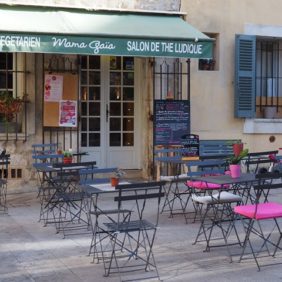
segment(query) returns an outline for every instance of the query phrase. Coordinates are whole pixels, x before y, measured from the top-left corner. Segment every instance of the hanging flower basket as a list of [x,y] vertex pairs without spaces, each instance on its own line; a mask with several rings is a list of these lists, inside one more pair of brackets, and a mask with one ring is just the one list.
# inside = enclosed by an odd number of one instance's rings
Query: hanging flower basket
[[3,114],[7,122],[11,122],[14,118],[16,114],[17,114],[21,111],[23,103],[25,102],[25,95],[23,98],[19,98],[19,97],[14,98],[10,92],[6,91],[7,92],[1,92],[0,95],[0,114]]

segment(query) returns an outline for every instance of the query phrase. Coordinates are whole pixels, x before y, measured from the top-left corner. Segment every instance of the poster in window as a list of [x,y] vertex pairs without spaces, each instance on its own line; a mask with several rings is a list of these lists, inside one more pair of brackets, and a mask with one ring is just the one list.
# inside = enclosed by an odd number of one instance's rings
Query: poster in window
[[59,114],[59,126],[70,127],[77,127],[77,101],[73,100],[62,100],[60,101]]
[[45,75],[44,94],[44,101],[51,102],[57,102],[61,100],[62,99],[63,89],[63,76],[61,75],[47,74]]

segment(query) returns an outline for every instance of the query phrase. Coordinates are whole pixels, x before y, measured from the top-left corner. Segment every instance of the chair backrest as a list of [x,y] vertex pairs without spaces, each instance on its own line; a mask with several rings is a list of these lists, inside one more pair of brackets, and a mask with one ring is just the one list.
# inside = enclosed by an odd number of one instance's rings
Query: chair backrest
[[57,153],[58,147],[58,143],[49,143],[47,144],[32,144],[32,155],[43,155],[45,154],[50,155],[48,154],[53,154]]
[[56,163],[61,163],[63,159],[63,154],[57,154],[53,153],[55,154],[45,154],[39,155],[41,154],[36,155],[32,155],[32,160],[33,158],[34,163],[40,163],[51,164],[49,165]]
[[249,172],[259,173],[262,172],[267,172],[270,167],[270,166],[276,161],[272,158],[269,157],[278,154],[278,150],[273,150],[275,151],[267,151],[255,152],[249,153],[245,161],[246,171]]
[[114,199],[118,204],[118,210],[128,208],[134,211],[131,216],[131,220],[142,220],[147,219],[151,222],[156,225],[158,224],[160,204],[161,199],[164,195],[163,188],[165,184],[165,181],[154,181],[150,182],[144,182],[128,184],[121,184],[116,186],[116,190],[118,191],[118,195]]
[[[270,193],[282,188],[282,173],[270,172],[265,173],[257,174],[256,177],[258,179],[258,183],[253,187],[255,192],[255,203],[266,202],[270,201],[268,197]],[[277,199],[277,195],[274,193],[273,194],[275,198],[275,202]]]
[[186,163],[187,169],[187,176],[191,177],[191,178],[199,176],[209,175],[213,175],[224,174],[226,169],[226,160],[222,159],[218,159],[218,160],[213,159],[211,160],[207,160],[189,161]]
[[110,182],[110,178],[118,171],[118,168],[116,167],[112,167],[110,168],[92,168],[82,169],[79,171],[80,177],[80,183],[81,185],[88,184],[94,184],[105,183]]

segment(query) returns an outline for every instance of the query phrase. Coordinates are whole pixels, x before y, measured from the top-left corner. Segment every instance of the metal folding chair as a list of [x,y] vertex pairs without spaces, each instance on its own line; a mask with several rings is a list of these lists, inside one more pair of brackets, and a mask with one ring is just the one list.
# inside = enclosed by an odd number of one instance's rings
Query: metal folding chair
[[[105,232],[107,232],[109,242],[101,241],[102,256],[105,272],[105,276],[115,273],[119,274],[121,279],[123,278],[134,281],[138,280],[137,273],[142,270],[142,279],[146,274],[151,278],[159,278],[157,267],[152,250],[154,243],[158,224],[160,204],[161,199],[164,195],[163,191],[164,181],[152,182],[118,185],[116,188],[118,193],[113,200],[117,203],[117,209],[121,212],[115,213],[115,218],[103,223]],[[129,215],[125,216],[124,211],[125,208],[132,211]],[[129,276],[134,274],[134,276]]]
[[6,201],[7,189],[7,180],[8,172],[10,161],[10,155],[8,154],[6,154],[6,150],[3,150],[1,154],[0,155],[0,173],[1,171],[0,180],[0,212],[5,214],[8,212],[7,199]]
[[[232,208],[233,205],[237,205],[241,203],[242,199],[240,196],[229,191],[229,185],[220,185],[198,180],[193,180],[193,178],[203,176],[224,174],[225,170],[225,160],[207,160],[203,161],[187,162],[188,169],[188,173],[191,177],[191,180],[187,182],[187,186],[191,189],[192,199],[195,209],[195,214],[194,221],[197,215],[200,217],[200,226],[194,242],[194,244],[204,241],[206,245],[205,247],[205,251],[210,251],[211,247],[218,247],[225,246],[231,261],[233,260],[229,249],[230,244],[227,240],[233,230],[234,231],[236,240],[233,244],[240,244],[240,241],[236,227],[234,224],[234,214]],[[211,241],[220,240],[224,242],[221,244],[211,244]],[[219,229],[220,235],[214,235],[216,229]]]
[[[282,249],[280,245],[282,237],[282,231],[278,220],[282,217],[282,202],[277,200],[278,199],[277,194],[279,190],[282,191],[281,173],[266,173],[262,174],[258,174],[257,177],[259,182],[254,187],[255,196],[256,200],[254,204],[242,205],[234,207],[234,213],[240,216],[245,230],[245,237],[242,250],[239,261],[248,258],[247,253],[247,248],[249,245],[249,250],[252,258],[255,260],[258,270],[260,270],[262,265],[258,262],[262,257],[269,256],[275,257],[277,251]],[[271,264],[263,264],[263,266],[269,265]],[[270,225],[269,221],[274,223]],[[273,201],[269,198],[273,197]]]

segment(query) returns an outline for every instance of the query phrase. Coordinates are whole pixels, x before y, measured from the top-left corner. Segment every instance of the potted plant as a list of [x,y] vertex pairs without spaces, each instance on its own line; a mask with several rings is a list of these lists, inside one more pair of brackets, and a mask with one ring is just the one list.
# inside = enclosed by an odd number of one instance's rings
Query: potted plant
[[111,186],[115,187],[116,186],[119,184],[119,181],[121,177],[125,175],[125,172],[123,170],[119,169],[117,169],[114,174],[114,176],[112,176],[110,180],[111,180]]
[[231,157],[228,160],[230,172],[232,178],[236,178],[240,177],[241,173],[241,163],[240,165],[241,160],[247,156],[249,152],[248,149],[244,149],[238,154],[240,155],[235,155],[235,154]]
[[244,145],[242,141],[240,140],[231,140],[233,141],[228,141],[228,143],[227,144],[232,146],[233,151],[234,155],[235,156],[239,156],[239,155],[243,149]]
[[68,163],[72,163],[72,149],[70,149],[66,151],[63,151],[63,157],[64,155],[63,159],[63,163],[68,164]]
[[26,101],[27,94],[26,96],[25,94],[22,98],[18,97],[14,97],[12,92],[6,91],[1,91],[0,94],[0,114],[1,118],[5,125],[5,130],[8,134],[8,130],[9,124],[11,124],[16,115],[17,114],[22,110],[22,106]]

